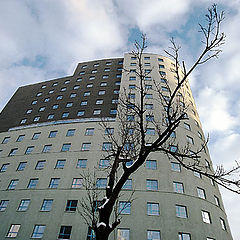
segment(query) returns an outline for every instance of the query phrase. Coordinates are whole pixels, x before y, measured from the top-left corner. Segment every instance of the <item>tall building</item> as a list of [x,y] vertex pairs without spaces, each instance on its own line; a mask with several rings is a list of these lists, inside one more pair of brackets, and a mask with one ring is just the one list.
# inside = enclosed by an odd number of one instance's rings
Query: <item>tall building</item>
[[[104,158],[104,150],[111,144],[105,140],[104,135],[105,130],[99,123],[106,120],[109,124],[112,132],[117,128],[117,113],[119,94],[124,91],[130,92],[132,98],[137,84],[136,67],[136,59],[130,54],[125,54],[124,58],[108,59],[79,63],[73,75],[61,78],[21,87],[16,92],[0,114],[0,239],[14,238],[24,240],[37,238],[45,240],[62,239],[70,239],[74,240],[93,239],[92,235],[79,213],[79,204],[86,191],[82,186],[82,174],[89,169],[90,172],[107,167],[109,163]],[[217,185],[209,179],[196,172],[189,171],[181,167],[179,163],[162,154],[152,153],[142,167],[129,180],[122,191],[124,194],[120,197],[119,206],[125,209],[121,212],[122,222],[111,235],[110,239],[127,240],[171,240],[232,240],[231,234],[220,193]],[[168,58],[154,54],[143,54],[143,60],[145,71],[149,71],[147,105],[155,116],[161,116],[161,110],[155,107],[153,79],[161,84],[163,91],[167,80],[171,84],[175,84],[174,72],[172,70],[174,63]],[[188,82],[185,87],[186,97],[190,104],[187,113],[188,117],[178,128],[174,137],[178,141],[190,144],[194,150],[203,144],[204,137],[199,119],[190,88]],[[96,175],[97,187],[103,189],[106,185],[106,172],[97,170]],[[209,168],[213,168],[207,149],[201,156],[201,162]],[[127,196],[134,189],[134,201],[129,204]],[[155,131],[150,131],[146,133],[153,136]],[[130,71],[122,71],[123,68]]]

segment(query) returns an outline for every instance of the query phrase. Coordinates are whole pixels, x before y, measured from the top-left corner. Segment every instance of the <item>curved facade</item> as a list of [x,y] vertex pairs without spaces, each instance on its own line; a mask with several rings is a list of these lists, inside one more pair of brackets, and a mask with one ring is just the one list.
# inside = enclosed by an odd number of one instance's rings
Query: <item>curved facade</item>
[[[86,192],[81,185],[81,175],[85,170],[93,171],[96,167],[101,169],[105,167],[103,148],[108,144],[104,138],[104,130],[99,124],[104,118],[109,124],[111,129],[117,128],[117,111],[119,94],[127,89],[134,94],[134,87],[137,83],[135,69],[135,59],[129,54],[125,54],[124,58],[101,60],[82,63],[78,64],[74,75],[19,88],[1,113],[0,118],[0,217],[1,224],[0,238],[30,239],[34,238],[49,239],[93,239],[79,212],[79,203]],[[151,153],[145,165],[134,174],[123,191],[119,204],[125,204],[132,189],[135,190],[133,202],[122,213],[122,222],[114,232],[110,239],[133,240],[156,239],[187,240],[201,239],[212,240],[231,240],[232,238],[218,187],[207,178],[196,173],[185,170],[176,162],[159,153]],[[176,131],[176,141],[191,144],[193,151],[203,143],[203,135],[200,122],[188,82],[185,87],[186,97],[189,103],[188,118]],[[164,86],[163,75],[171,85],[175,84],[174,74],[171,70],[173,63],[167,58],[154,54],[144,54],[144,68],[151,71],[148,85],[153,85],[152,80],[159,81]],[[106,182],[106,172],[97,170],[96,175],[99,188],[104,187]],[[211,167],[211,160],[207,150],[201,154],[201,162]],[[161,116],[161,110],[153,107],[154,116]],[[146,101],[154,106],[154,96]],[[133,71],[121,72],[123,68]]]

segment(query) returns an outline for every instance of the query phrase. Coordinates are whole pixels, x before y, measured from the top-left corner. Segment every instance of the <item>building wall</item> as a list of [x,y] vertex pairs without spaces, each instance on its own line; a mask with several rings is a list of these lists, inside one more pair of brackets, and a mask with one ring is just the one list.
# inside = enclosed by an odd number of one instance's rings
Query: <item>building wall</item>
[[[51,107],[47,107],[39,122],[32,121],[38,110],[54,82],[59,81],[58,89],[65,86],[64,81],[70,77],[45,82],[20,88],[21,94],[17,92],[2,112],[0,121],[4,122],[0,135],[0,170],[4,164],[9,164],[6,171],[0,171],[0,201],[9,200],[7,207],[0,212],[1,227],[0,232],[0,239],[5,239],[11,224],[22,224],[16,239],[30,239],[35,225],[46,225],[42,239],[58,239],[59,230],[61,226],[72,226],[71,240],[87,239],[87,227],[78,211],[71,212],[65,211],[67,200],[82,200],[86,193],[85,188],[73,189],[72,184],[74,178],[81,178],[84,173],[95,171],[96,178],[106,178],[106,172],[99,169],[99,160],[106,156],[101,146],[106,140],[104,136],[104,129],[100,125],[101,117],[109,117],[109,125],[117,130],[119,118],[108,113],[117,106],[111,103],[114,93],[118,63],[122,59],[110,59],[79,64],[71,80],[78,78],[83,66],[87,65],[93,67],[95,63],[105,64],[110,61],[114,62],[114,69],[108,81],[109,90],[104,97],[104,103],[101,107],[104,114],[97,116],[91,115],[96,106],[95,102],[98,97],[98,89],[93,91],[90,96],[91,100],[85,109],[86,115],[78,118],[75,113],[80,110],[79,104],[83,98],[79,97],[77,103],[78,107],[69,109],[70,114],[67,119],[61,118],[61,113],[65,111],[65,105],[68,99],[55,111],[59,113],[53,121],[46,120],[47,116],[52,112]],[[118,229],[130,229],[130,240],[141,239],[147,239],[147,230],[161,231],[161,239],[179,239],[179,233],[191,234],[191,239],[205,239],[228,240],[232,239],[218,186],[212,184],[210,180],[203,176],[198,178],[194,173],[181,168],[181,172],[172,171],[171,163],[175,161],[162,154],[152,152],[148,159],[157,161],[157,169],[148,169],[145,163],[132,177],[134,196],[130,215],[122,215],[122,221]],[[194,139],[193,151],[197,149],[203,142],[199,134],[204,138],[201,128],[200,122],[189,85],[183,89],[190,104],[188,112],[189,119],[185,122],[190,125],[191,130],[187,130],[183,124],[176,130],[176,141],[181,145],[186,145],[186,135]],[[166,66],[160,70],[166,72],[166,77],[172,87],[176,83],[172,70],[172,62],[167,58],[154,54],[145,54],[144,57],[151,57],[143,61],[151,64],[145,68],[151,70],[150,76],[153,78],[148,83],[153,85],[153,90],[149,90],[155,96],[147,102],[154,104],[154,114],[158,120],[162,121],[161,109],[154,98],[158,96],[154,90],[154,81],[160,81],[159,64]],[[31,103],[43,85],[47,85],[41,98],[38,104],[31,114],[26,123],[19,124],[27,109],[32,107]],[[128,80],[134,74],[124,70],[121,80],[120,95],[129,89],[129,84],[138,84],[136,80]],[[28,100],[22,109],[13,118],[17,118],[6,123],[6,119],[13,113],[12,107],[22,101],[21,96]],[[160,207],[160,214],[155,216],[147,214],[147,203],[158,203]],[[180,218],[176,216],[176,205],[185,206],[187,210],[187,218]],[[40,210],[44,199],[53,199],[52,210],[45,212]],[[146,179],[158,180],[158,189],[153,191],[146,189]],[[17,211],[21,199],[31,199],[27,211]],[[129,54],[125,54],[123,69],[135,69],[130,64],[134,61]],[[173,182],[184,183],[184,193],[177,193],[173,191]],[[59,184],[56,189],[49,189],[50,178],[60,178]],[[211,223],[204,223],[201,214],[202,209],[210,213]],[[207,149],[202,154],[201,163],[206,164],[206,160],[212,165]],[[124,190],[119,201],[127,201],[132,190]],[[36,189],[28,189],[29,180],[38,178]],[[9,182],[14,179],[20,180],[13,191],[8,189]],[[87,159],[86,168],[77,168],[78,159]],[[198,198],[197,188],[205,189],[206,199]],[[105,67],[98,71],[99,76],[94,83],[101,83]],[[60,169],[56,168],[57,160],[66,160],[64,168]],[[82,151],[82,143],[92,143],[89,151]],[[36,170],[37,161],[46,161],[43,169]],[[68,152],[61,151],[62,146],[67,143],[72,144]],[[23,171],[16,170],[21,162],[27,162]],[[94,134],[89,136],[85,134],[87,128],[94,128]],[[75,129],[75,136],[66,136],[68,129]],[[31,154],[24,154],[28,146],[35,146]],[[45,145],[52,145],[51,150],[45,153],[42,152]],[[221,229],[220,218],[226,222],[226,230]],[[10,151],[15,148],[19,148],[14,156],[9,156]],[[49,138],[50,131],[57,131],[56,137]],[[75,92],[80,96],[85,91],[84,87]],[[32,139],[34,133],[41,133],[37,140]],[[216,205],[214,196],[218,197],[221,206]],[[117,229],[111,236],[112,240],[117,238]],[[1,144],[5,137],[10,137],[9,142]],[[16,141],[20,135],[25,135],[21,142]],[[90,73],[85,80],[89,79],[91,70],[84,69]],[[56,100],[47,104],[52,107]],[[72,86],[66,96],[70,95]],[[150,136],[149,141],[153,138],[156,136]],[[78,203],[78,210],[81,210]]]

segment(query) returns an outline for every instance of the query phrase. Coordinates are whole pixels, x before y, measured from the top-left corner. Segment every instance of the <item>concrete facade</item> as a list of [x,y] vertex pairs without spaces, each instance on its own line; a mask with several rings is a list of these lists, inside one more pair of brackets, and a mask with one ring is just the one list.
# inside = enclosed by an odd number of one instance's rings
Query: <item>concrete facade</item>
[[[124,58],[112,59],[80,63],[77,67],[73,76],[48,81],[19,88],[0,115],[0,239],[14,238],[23,240],[38,238],[45,240],[62,239],[82,240],[91,239],[88,235],[88,229],[79,213],[80,208],[66,209],[68,200],[75,200],[79,202],[86,193],[84,189],[73,184],[81,175],[85,171],[92,171],[99,166],[99,161],[104,158],[104,152],[102,146],[104,142],[104,129],[100,126],[101,118],[105,118],[113,129],[117,129],[118,124],[116,112],[118,95],[127,90],[133,93],[134,89],[129,90],[129,85],[138,85],[134,72],[122,71],[122,68],[135,70],[135,61],[130,54],[125,54]],[[218,186],[205,177],[189,171],[178,166],[176,162],[159,153],[152,153],[149,157],[148,162],[132,176],[132,187],[135,191],[134,198],[130,211],[122,215],[122,222],[114,232],[110,239],[129,240],[158,240],[232,240],[231,234]],[[187,143],[187,136],[194,139],[193,150],[197,149],[203,142],[204,137],[194,101],[188,82],[185,87],[186,98],[189,103],[188,118],[176,131],[176,141],[182,144]],[[154,54],[144,54],[145,69],[151,69],[149,85],[153,85],[153,80],[161,82],[159,71],[164,71],[170,86],[174,86],[175,82],[174,74],[171,69],[174,65],[168,58]],[[157,121],[161,122],[161,110],[157,105],[154,91],[153,98],[145,101],[155,106],[153,112]],[[201,161],[212,166],[211,160],[207,149],[201,156]],[[154,180],[157,184],[157,189],[147,190],[147,180]],[[123,190],[124,194],[119,201],[127,201],[128,197],[132,190]],[[100,170],[96,172],[97,178],[106,178],[106,172]],[[176,192],[174,188],[178,184],[183,187],[182,192]],[[47,199],[50,207],[42,207]],[[69,112],[68,117],[62,117],[64,112]],[[62,227],[71,227],[71,235],[66,232],[70,229]],[[103,100],[102,104],[96,104],[96,100]],[[94,110],[101,110],[100,114],[94,114]],[[54,114],[53,119],[48,119],[49,114]],[[40,116],[39,121],[33,121],[36,116]],[[86,105],[81,105],[81,101],[88,101]],[[78,115],[78,111],[84,111],[84,115]],[[76,93],[76,97],[70,97],[71,93]],[[57,100],[58,95],[63,95],[62,99]],[[99,95],[99,91],[104,90],[104,94]],[[67,107],[67,103],[73,103],[71,107]],[[84,96],[85,92],[90,92],[90,95]],[[52,109],[57,103],[59,108]],[[148,136],[150,141],[155,136]],[[101,86],[102,81],[108,84]],[[65,92],[60,90],[66,86]],[[46,98],[50,98],[48,102],[44,102]],[[39,111],[41,107],[45,107],[43,111]],[[88,84],[94,84],[89,89]],[[53,86],[57,81],[59,85]],[[22,119],[27,120],[21,124]],[[73,89],[78,84],[79,88]],[[37,96],[40,91],[42,95]],[[36,105],[31,103],[37,101]],[[150,160],[154,161],[152,166]]]

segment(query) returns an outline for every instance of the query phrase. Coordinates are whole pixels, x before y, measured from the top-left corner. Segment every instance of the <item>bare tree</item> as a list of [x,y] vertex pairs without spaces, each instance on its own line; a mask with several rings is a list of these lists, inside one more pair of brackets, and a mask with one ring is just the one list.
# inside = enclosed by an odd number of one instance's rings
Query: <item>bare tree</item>
[[[137,66],[136,71],[137,83],[134,90],[124,89],[122,94],[119,98],[117,121],[120,124],[114,134],[110,130],[106,137],[109,143],[105,156],[111,163],[108,174],[108,182],[104,196],[96,210],[84,203],[83,206],[88,213],[84,217],[92,220],[87,222],[95,232],[97,240],[107,240],[110,234],[121,222],[115,206],[118,201],[122,188],[134,172],[135,172],[143,165],[150,153],[157,152],[161,152],[178,161],[184,168],[204,175],[221,185],[233,191],[239,193],[239,182],[231,178],[231,174],[239,168],[239,164],[230,171],[225,171],[223,167],[219,167],[215,171],[200,160],[202,151],[206,151],[207,140],[198,149],[192,150],[190,144],[184,144],[175,141],[175,131],[184,120],[188,119],[188,109],[191,104],[187,99],[185,90],[188,85],[188,78],[194,69],[213,58],[218,57],[225,40],[225,34],[221,32],[220,28],[221,24],[224,19],[224,12],[218,13],[216,5],[213,5],[208,11],[206,17],[207,25],[200,25],[200,31],[203,37],[203,49],[200,55],[196,58],[195,62],[188,70],[184,61],[180,62],[179,52],[181,48],[171,38],[171,47],[165,51],[166,55],[173,61],[171,70],[174,74],[176,79],[176,83],[168,82],[164,74],[160,72],[161,84],[158,79],[153,79],[154,87],[148,84],[149,77],[152,70],[146,72],[143,66],[143,55],[146,48],[146,36],[142,34],[142,43],[135,42],[135,51],[132,51],[131,56],[136,59]],[[156,109],[160,109],[161,116],[155,116],[151,104],[148,104],[148,99],[150,88],[154,93],[154,105]],[[94,195],[95,185],[88,187],[88,196]],[[96,194],[94,200],[90,197],[89,202],[94,206],[98,197]],[[102,122],[103,126],[108,129],[109,122]],[[126,75],[130,69],[124,69]]]

